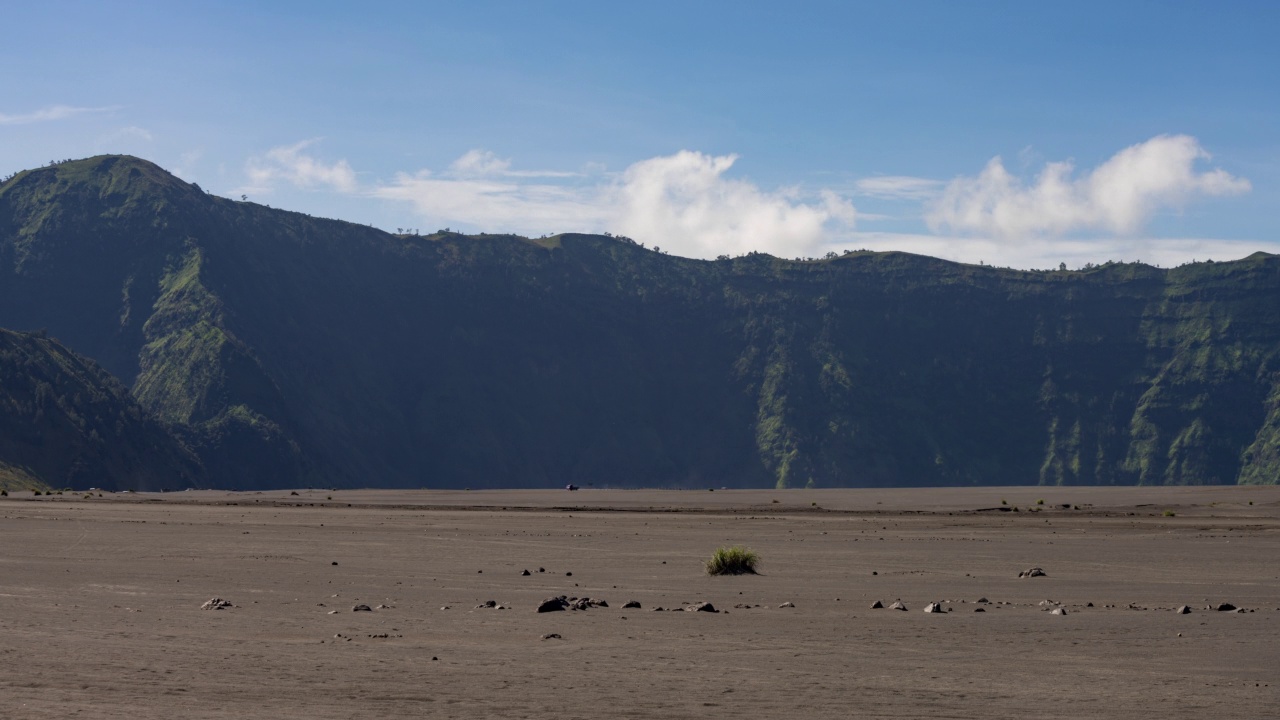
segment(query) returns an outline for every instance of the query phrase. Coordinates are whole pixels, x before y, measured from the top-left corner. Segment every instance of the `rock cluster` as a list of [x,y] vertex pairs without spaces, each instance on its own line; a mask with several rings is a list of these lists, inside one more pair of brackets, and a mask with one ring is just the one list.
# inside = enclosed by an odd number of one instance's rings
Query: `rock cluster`
[[218,597],[214,597],[202,604],[201,609],[204,610],[221,610],[221,609],[234,607],[233,603]]

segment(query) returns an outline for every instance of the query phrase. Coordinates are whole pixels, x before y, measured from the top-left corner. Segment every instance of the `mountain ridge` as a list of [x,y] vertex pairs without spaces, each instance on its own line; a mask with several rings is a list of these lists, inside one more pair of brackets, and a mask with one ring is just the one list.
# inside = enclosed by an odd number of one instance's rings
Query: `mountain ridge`
[[537,240],[508,235],[403,235],[212,196],[136,157],[104,156],[21,172],[0,186],[0,327],[46,329],[120,378],[140,404],[197,453],[209,483],[224,487],[373,486],[737,485],[1275,483],[1280,466],[1280,260],[1274,254],[1164,269],[1110,262],[1084,271],[1023,271],[961,264],[904,253],[858,252],[810,262],[757,254],[709,261],[671,257],[619,238],[570,233]]

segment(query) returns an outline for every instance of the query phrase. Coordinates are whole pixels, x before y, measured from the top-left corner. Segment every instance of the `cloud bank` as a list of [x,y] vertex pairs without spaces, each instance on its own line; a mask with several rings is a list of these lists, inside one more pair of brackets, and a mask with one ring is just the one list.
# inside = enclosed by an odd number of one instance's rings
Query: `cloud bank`
[[445,173],[398,174],[392,182],[371,190],[374,197],[411,202],[421,216],[444,225],[461,224],[532,235],[562,231],[615,232],[687,257],[711,257],[759,249],[787,255],[813,253],[833,229],[852,228],[857,213],[849,201],[826,189],[807,196],[796,190],[767,191],[746,180],[725,177],[738,156],[713,156],[689,150],[637,162],[618,175],[511,170],[511,163],[485,151],[473,150],[455,161]]
[[[234,193],[268,192],[283,185],[388,201],[413,208],[423,228],[450,227],[464,231],[507,232],[530,236],[564,232],[613,232],[679,256],[705,258],[759,251],[783,257],[810,257],[844,249],[905,250],[959,261],[1028,268],[1139,260],[1166,266],[1205,258],[1228,259],[1273,246],[1253,241],[1204,238],[1154,238],[1141,233],[1156,212],[1180,208],[1195,199],[1249,192],[1250,182],[1219,169],[1200,169],[1209,156],[1194,137],[1166,134],[1122,150],[1100,165],[1079,175],[1071,162],[1050,163],[1029,183],[1011,174],[997,156],[977,175],[948,181],[908,176],[874,176],[855,181],[851,192],[873,204],[878,201],[918,207],[919,214],[880,215],[857,211],[849,199],[829,189],[767,188],[732,174],[739,156],[686,151],[642,160],[615,174],[595,165],[576,171],[514,169],[512,160],[483,149],[472,149],[442,169],[398,173],[385,182],[362,184],[347,161],[326,162],[310,154],[315,139],[276,148],[245,163],[250,185]],[[893,230],[869,231],[855,227],[859,221],[899,223]]]
[[1183,135],[1163,135],[1124,149],[1084,176],[1076,178],[1072,162],[1051,162],[1029,186],[1006,170],[999,156],[992,159],[978,176],[957,178],[947,185],[940,198],[929,205],[925,217],[930,230],[983,234],[1006,240],[1047,236],[1059,236],[1086,229],[1126,235],[1137,233],[1157,210],[1168,208],[1179,209],[1194,197],[1232,195],[1250,191],[1250,183],[1219,169],[1196,171],[1196,162],[1211,158],[1194,137]]

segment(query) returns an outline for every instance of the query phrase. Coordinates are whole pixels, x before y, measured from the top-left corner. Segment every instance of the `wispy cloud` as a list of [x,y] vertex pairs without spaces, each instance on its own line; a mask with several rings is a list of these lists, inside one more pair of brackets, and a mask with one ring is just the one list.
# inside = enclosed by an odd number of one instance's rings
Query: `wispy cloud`
[[129,126],[117,129],[102,136],[98,140],[98,146],[108,145],[116,143],[127,143],[135,141],[140,141],[149,142],[153,140],[153,136],[151,132],[143,128],[135,126]]
[[[697,152],[683,151],[634,163],[618,176],[536,171],[512,171],[510,162],[483,151],[471,151],[452,164],[446,173],[436,175],[428,171],[401,175],[371,192],[377,197],[411,202],[419,214],[429,221],[529,234],[557,231],[614,231],[683,256],[704,257],[757,250],[785,255],[810,254],[824,241],[828,228],[852,229],[857,212],[849,201],[826,189],[806,196],[795,190],[767,191],[746,180],[725,177],[738,156],[712,156]],[[556,179],[573,178],[573,182],[551,182]]]
[[312,188],[321,187],[343,192],[353,192],[357,190],[356,174],[345,159],[328,164],[303,151],[319,140],[310,139],[292,145],[273,148],[264,155],[250,158],[245,169],[250,184],[240,190],[262,193],[270,192],[279,182],[286,182],[299,188]]
[[1005,239],[1063,235],[1084,229],[1122,234],[1137,234],[1156,211],[1162,208],[1179,208],[1196,196],[1219,196],[1249,192],[1250,181],[1235,177],[1220,169],[1197,171],[1196,163],[1211,158],[1195,138],[1185,135],[1163,135],[1125,149],[1082,177],[1075,178],[1072,162],[1049,163],[1031,185],[1008,172],[999,157],[993,158],[978,176],[958,178],[949,183],[940,198],[931,203],[925,216],[931,230],[982,234]]
[[0,125],[20,125],[62,120],[81,115],[111,112],[120,108],[118,106],[104,107],[80,107],[64,105],[53,105],[29,113],[15,114],[0,113]]
[[939,194],[946,182],[934,179],[906,176],[875,176],[858,180],[855,185],[858,194],[883,199],[908,200],[921,200],[934,197]]

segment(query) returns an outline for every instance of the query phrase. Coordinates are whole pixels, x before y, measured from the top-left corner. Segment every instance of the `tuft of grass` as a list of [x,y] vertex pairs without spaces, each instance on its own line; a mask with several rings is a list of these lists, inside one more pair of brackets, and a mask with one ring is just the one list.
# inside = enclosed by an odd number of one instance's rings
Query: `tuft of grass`
[[0,489],[0,496],[8,496],[8,492],[7,489]]
[[1002,497],[1001,501],[1000,501],[1002,506],[1007,506],[1008,504],[1007,499],[1003,499]]
[[760,562],[758,554],[743,546],[722,546],[715,551],[712,556],[704,565],[708,575],[728,575],[757,574],[757,566]]
[[1173,510],[1165,509],[1162,514],[1165,517],[1176,517],[1176,513]]
[[1038,499],[1036,502],[1037,505],[1044,505],[1045,503],[1044,499]]

